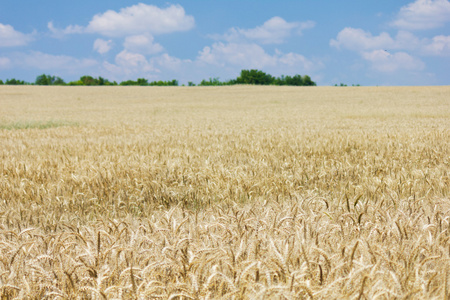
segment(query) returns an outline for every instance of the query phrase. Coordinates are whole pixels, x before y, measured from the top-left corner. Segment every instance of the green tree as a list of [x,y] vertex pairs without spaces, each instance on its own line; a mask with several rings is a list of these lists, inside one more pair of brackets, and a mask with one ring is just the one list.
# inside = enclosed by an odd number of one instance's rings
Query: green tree
[[144,78],[138,78],[136,83],[138,84],[136,85],[143,86],[147,86],[148,84],[148,80]]
[[311,79],[308,75],[304,75],[306,76],[303,76],[303,80],[304,84],[302,85],[309,86],[316,86],[316,83],[313,81]]
[[203,79],[200,83],[199,86],[220,86],[225,84],[221,82],[220,83],[219,77],[214,77],[216,78],[209,78],[209,80],[207,80]]
[[70,82],[67,84],[72,85],[78,85],[97,86],[101,86],[106,85],[104,86],[118,85],[117,82],[111,82],[107,79],[100,76],[97,78],[87,75],[83,76],[79,79],[80,80]]
[[81,77],[80,78],[81,83],[82,81],[82,85],[90,86],[94,85],[98,85],[98,79],[93,78],[92,76],[86,75]]
[[301,75],[294,75],[291,79],[290,83],[288,84],[291,85],[296,86],[300,86],[305,85],[304,78],[303,79]]
[[55,85],[64,85],[66,84],[63,79],[59,77],[55,77],[54,79],[53,77],[52,84]]
[[170,81],[161,81],[163,80],[155,81],[151,82],[146,85],[153,86],[178,86],[178,81],[174,79]]
[[14,78],[10,79],[7,79],[5,83],[7,85],[24,85],[26,84],[25,81],[18,80]]
[[137,85],[137,81],[129,80],[125,81],[123,81],[119,84],[122,86],[133,86]]
[[43,74],[36,77],[35,84],[38,85],[64,85],[65,83],[63,79],[59,77]]
[[35,82],[36,85],[47,85],[51,84],[48,82],[50,81],[49,79],[50,75],[47,75],[43,74],[38,76],[37,75]]
[[241,72],[240,76],[236,79],[236,83],[241,84],[249,84],[264,85],[268,85],[274,83],[274,79],[271,75],[259,70],[253,69],[249,70],[241,70]]
[[68,83],[68,85],[73,86],[79,86],[83,85],[83,82],[80,80],[76,80],[78,81],[72,81]]

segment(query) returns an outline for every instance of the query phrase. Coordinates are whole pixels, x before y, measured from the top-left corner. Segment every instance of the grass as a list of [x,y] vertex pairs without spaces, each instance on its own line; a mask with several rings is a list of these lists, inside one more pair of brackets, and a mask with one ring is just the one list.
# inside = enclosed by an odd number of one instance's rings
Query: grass
[[135,88],[30,87],[3,87],[0,91],[0,119],[8,121],[58,118],[83,125],[55,127],[51,130],[0,130],[0,293],[3,298],[125,298],[218,299],[379,298],[444,299],[449,296],[450,260],[450,118],[449,87],[364,87],[337,89],[332,87],[298,88],[293,87]]

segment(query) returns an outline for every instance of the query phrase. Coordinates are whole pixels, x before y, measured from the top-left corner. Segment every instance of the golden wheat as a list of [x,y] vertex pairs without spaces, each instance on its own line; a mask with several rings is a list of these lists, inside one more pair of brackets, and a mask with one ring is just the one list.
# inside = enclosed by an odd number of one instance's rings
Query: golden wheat
[[450,87],[360,87],[354,88],[316,87],[312,88],[239,86],[214,88],[68,87],[19,87],[3,86],[0,92],[0,298],[103,299],[123,298],[148,299],[280,299],[317,298],[388,299],[392,298],[443,299],[450,297],[450,144]]

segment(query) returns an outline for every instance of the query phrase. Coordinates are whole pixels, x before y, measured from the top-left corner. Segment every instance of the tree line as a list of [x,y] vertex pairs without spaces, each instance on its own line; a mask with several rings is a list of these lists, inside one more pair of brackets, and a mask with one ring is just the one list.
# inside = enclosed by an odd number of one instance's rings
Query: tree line
[[33,85],[76,86],[119,86],[117,85],[126,86],[178,86],[178,81],[174,79],[170,81],[156,81],[150,82],[144,78],[138,78],[136,81],[130,80],[123,81],[119,83],[115,81],[110,81],[102,77],[95,78],[89,75],[81,76],[79,80],[73,81],[67,83],[60,77],[43,74],[36,77],[35,83],[26,82],[22,80],[12,79],[8,79],[4,82],[0,79],[0,85]]
[[[281,75],[281,77],[275,77],[271,75],[259,70],[252,69],[250,70],[242,70],[240,74],[236,79],[232,79],[227,81],[220,81],[219,78],[211,78],[208,80],[203,80],[197,85],[202,86],[216,86],[229,85],[242,84],[265,85],[274,85],[303,86],[316,86],[315,82],[311,80],[310,76],[306,75],[303,76],[299,75],[289,76]],[[191,86],[196,85],[189,81],[188,85]]]
[[[35,82],[31,83],[15,79],[8,79],[4,82],[0,79],[0,85],[4,84],[9,85],[48,85],[71,86],[156,86],[177,86],[179,85],[178,81],[174,79],[169,81],[154,81],[150,82],[144,78],[138,78],[136,81],[132,80],[128,80],[118,83],[115,81],[110,81],[100,76],[96,78],[88,75],[81,76],[79,80],[73,81],[67,83],[60,77],[44,74],[37,76]],[[243,84],[262,85],[272,85],[307,86],[316,86],[316,83],[307,75],[302,76],[300,75],[275,77],[260,70],[253,69],[249,70],[242,70],[240,74],[237,78],[226,81],[220,81],[219,78],[209,78],[209,80],[202,80],[197,86],[217,86]],[[195,86],[197,85],[189,80],[188,86]]]

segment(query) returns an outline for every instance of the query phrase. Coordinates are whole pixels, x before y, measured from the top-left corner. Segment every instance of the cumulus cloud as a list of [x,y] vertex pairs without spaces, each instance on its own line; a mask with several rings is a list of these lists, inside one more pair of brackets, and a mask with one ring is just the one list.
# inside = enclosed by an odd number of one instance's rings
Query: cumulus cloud
[[137,53],[130,52],[126,50],[124,50],[117,54],[115,58],[115,64],[113,64],[106,62],[102,65],[107,71],[117,75],[123,76],[124,75],[129,76],[139,74],[138,76],[144,76],[151,72],[159,72],[153,65],[152,63],[148,61],[144,55]]
[[[283,43],[293,36],[297,35],[301,35],[304,30],[315,27],[315,22],[311,21],[301,22],[288,22],[282,18],[277,16],[268,20],[261,25],[250,29],[244,29],[235,27],[230,29],[223,35],[210,35],[216,42],[209,46],[204,47],[193,62],[196,70],[202,69],[209,73],[215,75],[220,74],[233,77],[243,69],[261,69],[274,75],[281,74],[300,74],[323,68],[323,63],[318,60],[313,62],[304,56],[298,53],[284,53],[275,48],[275,53],[266,52],[265,45],[270,44],[279,44]],[[210,72],[214,69],[214,73]]]
[[97,39],[94,41],[93,48],[94,50],[101,54],[105,54],[105,53],[109,52],[112,47],[112,40],[109,40]]
[[146,33],[151,34],[162,34],[180,31],[186,31],[192,29],[195,24],[194,17],[185,14],[184,8],[179,5],[173,5],[162,9],[156,6],[139,3],[139,4],[124,8],[118,12],[111,10],[105,12],[94,16],[86,28],[86,32],[103,34],[105,36],[116,37],[127,36]]
[[383,32],[376,36],[372,35],[371,33],[358,28],[347,27],[340,31],[335,39],[330,40],[330,46],[340,49],[345,49],[355,51],[360,51],[380,49],[409,49],[407,50],[420,49],[426,42],[425,38],[421,40],[411,33],[407,31],[400,30],[394,38],[389,33]]
[[11,60],[7,57],[0,57],[0,69],[6,69],[11,67]]
[[362,59],[370,63],[373,70],[386,73],[400,71],[419,71],[425,69],[425,63],[417,57],[420,56],[450,56],[450,36],[441,35],[431,38],[418,38],[410,30],[429,29],[436,28],[444,26],[446,22],[450,22],[450,2],[447,0],[417,0],[401,8],[395,21],[390,24],[399,29],[395,37],[386,32],[375,35],[362,29],[347,27],[340,31],[335,39],[330,40],[330,46],[340,49],[345,49],[357,52]]
[[154,57],[151,59],[152,63],[161,67],[161,68],[168,69],[174,71],[187,70],[188,72],[192,72],[191,68],[193,63],[191,60],[187,59],[180,59],[176,57],[171,56],[167,53],[163,53],[162,55]]
[[[376,36],[364,30],[347,27],[337,34],[337,38],[330,41],[330,46],[338,48],[342,48],[357,52],[364,60],[370,62],[373,70],[384,72],[394,72],[400,70],[421,70],[425,68],[425,64],[419,59],[405,52],[405,50],[420,52],[424,52],[423,50],[428,43],[426,39],[420,39],[409,32],[405,31],[399,31],[393,39],[388,33],[384,32]],[[391,50],[399,51],[391,53]]]
[[312,70],[315,66],[320,67],[320,63],[315,64],[300,54],[294,53],[289,53],[285,54],[279,51],[278,51],[273,55],[268,54],[261,46],[254,43],[243,44],[233,43],[228,43],[216,42],[211,47],[207,46],[200,52],[197,58],[198,62],[224,67],[225,66],[233,66],[239,69],[253,69],[251,68],[270,70],[283,70],[289,72],[294,71],[295,73]]
[[33,40],[33,35],[31,34],[25,34],[15,30],[11,25],[5,25],[0,23],[0,47],[11,47],[22,46],[26,45]]
[[398,49],[404,49],[411,50],[420,49],[426,43],[426,39],[420,39],[413,34],[407,31],[401,30],[397,33],[397,34],[395,38],[395,43],[393,48]]
[[199,65],[196,65],[193,61],[186,59],[180,59],[165,53],[148,58],[141,54],[131,52],[124,50],[117,55],[114,63],[104,62],[103,65],[103,69],[108,73],[112,75],[115,79],[120,80],[143,77],[152,80],[157,80],[162,79],[158,76],[163,72],[165,76],[162,80],[166,80],[175,78],[179,80],[192,80],[197,75],[193,74],[199,71]]
[[275,64],[274,58],[266,53],[262,47],[256,44],[245,44],[229,43],[225,44],[221,42],[213,43],[212,47],[207,46],[199,53],[198,60],[209,64],[224,66],[224,65],[229,64],[242,66],[242,68],[257,68]]
[[367,32],[361,29],[347,27],[342,30],[338,33],[337,38],[330,41],[330,45],[337,48],[344,48],[349,50],[358,51],[372,49],[387,48],[391,48],[395,46],[395,42],[388,33],[384,32],[377,36],[373,36],[370,32]]
[[423,49],[424,54],[439,56],[450,56],[450,36],[439,35],[434,37],[431,42],[424,46]]
[[312,61],[308,59],[304,56],[300,54],[294,53],[290,53],[284,54],[280,52],[278,52],[278,60],[280,64],[291,67],[295,68],[298,66],[302,66],[302,69],[306,71],[322,67],[322,63],[321,62],[317,62],[313,63]]
[[90,68],[97,66],[98,64],[97,60],[90,59],[76,58],[71,56],[63,55],[54,55],[41,52],[37,51],[30,51],[25,53],[21,52],[17,52],[11,55],[7,58],[8,62],[8,66],[16,68],[46,70],[53,71],[57,70],[68,71],[72,73],[78,72],[79,70],[85,71]]
[[410,32],[402,30],[401,29],[393,39],[388,33],[384,32],[375,37],[370,33],[361,29],[357,29],[348,27],[339,32],[336,38],[330,41],[330,46],[340,49],[341,48],[358,52],[366,52],[372,50],[408,50],[421,55],[438,56],[446,56],[450,55],[450,36],[446,36],[442,35],[434,37],[431,40],[426,38],[420,39]]
[[158,53],[164,50],[163,46],[158,43],[154,43],[154,37],[148,34],[143,34],[141,35],[135,35],[126,37],[124,43],[124,48],[129,51],[144,54],[150,55]]
[[391,24],[392,26],[403,29],[410,30],[419,30],[436,28],[444,26],[448,22],[450,21],[450,2],[447,0],[416,0],[416,1],[407,5],[402,7],[395,20]]
[[293,34],[301,35],[303,30],[309,29],[315,27],[315,22],[311,21],[301,22],[287,22],[282,18],[277,16],[270,19],[260,26],[251,29],[231,28],[228,32],[223,35],[211,35],[211,37],[217,40],[224,40],[230,42],[255,41],[264,44],[280,44]]
[[132,53],[125,50],[124,50],[117,55],[115,59],[116,63],[121,66],[125,66],[136,67],[140,65],[144,65],[147,64],[147,60],[146,60],[145,56],[142,55],[137,53]]
[[378,71],[383,72],[394,72],[400,70],[422,70],[425,68],[425,64],[421,60],[414,57],[404,52],[399,52],[392,54],[387,51],[383,50],[375,50],[370,52],[363,52],[362,55],[363,58],[368,61],[372,63],[372,68]]
[[84,28],[82,26],[76,25],[70,25],[63,29],[56,28],[53,23],[52,21],[48,22],[47,27],[50,31],[52,36],[56,38],[61,38],[69,34],[79,34],[84,32]]
[[140,3],[135,5],[123,8],[118,12],[111,10],[95,15],[91,20],[87,26],[75,25],[70,25],[65,28],[61,29],[54,26],[53,22],[48,22],[47,26],[50,31],[52,36],[56,38],[61,38],[69,34],[95,33],[109,37],[122,37],[146,34],[147,35],[165,34],[180,31],[187,31],[191,29],[195,26],[195,21],[193,16],[186,15],[184,8],[179,5],[172,5],[166,8],[160,8],[156,6]]

